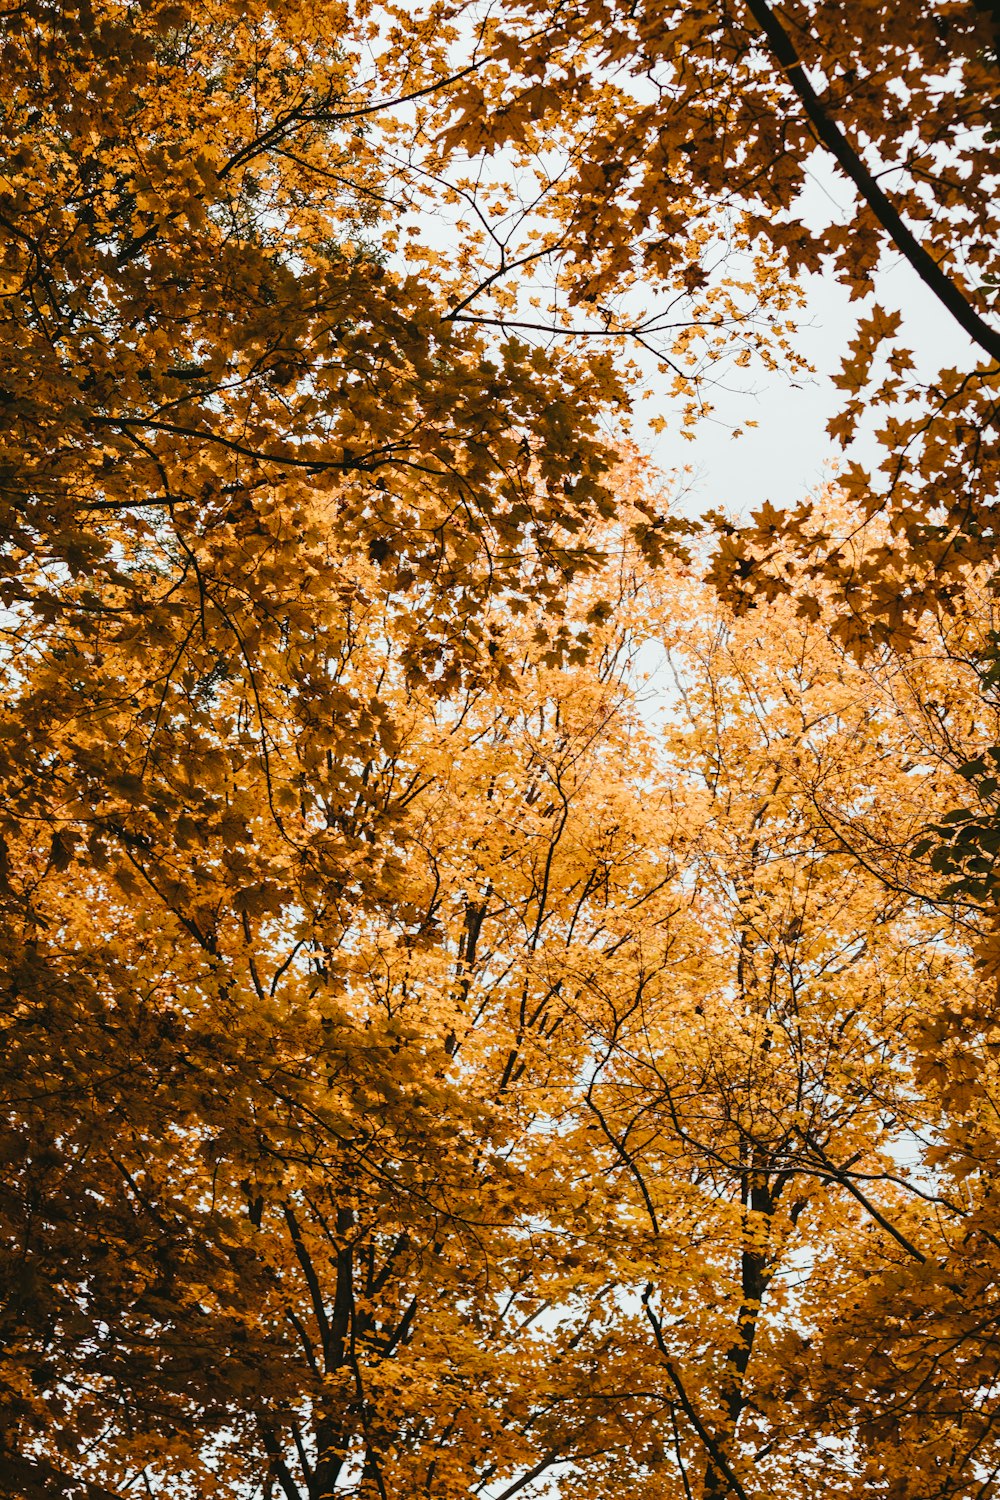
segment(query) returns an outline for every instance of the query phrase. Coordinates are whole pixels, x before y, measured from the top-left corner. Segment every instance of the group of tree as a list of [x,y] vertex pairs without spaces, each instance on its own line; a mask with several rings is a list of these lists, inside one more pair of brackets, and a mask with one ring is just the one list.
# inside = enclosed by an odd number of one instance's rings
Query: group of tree
[[[986,1500],[1000,1475],[998,946],[992,870],[1000,714],[993,700],[997,335],[989,313],[995,261],[996,32],[990,10],[959,0],[923,6],[721,3],[429,5],[29,0],[0,12],[0,631],[3,635],[0,760],[0,1494],[19,1500],[523,1496],[708,1500],[873,1494],[892,1500]],[[796,364],[797,273],[822,265],[866,295],[885,247],[902,254],[979,348],[966,370],[921,377],[890,312],[868,307],[841,373],[844,442],[864,409],[884,410],[884,485],[856,465],[788,517],[767,508],[741,530],[720,515],[698,540],[627,436],[642,360],[652,353],[694,421],[722,364]],[[808,229],[798,199],[814,149],[829,151],[858,194],[850,223]]]

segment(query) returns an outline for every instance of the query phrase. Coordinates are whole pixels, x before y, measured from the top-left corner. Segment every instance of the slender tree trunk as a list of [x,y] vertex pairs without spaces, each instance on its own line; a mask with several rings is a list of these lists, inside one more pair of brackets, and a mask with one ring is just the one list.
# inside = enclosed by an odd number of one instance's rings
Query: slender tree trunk
[[[737,1320],[736,1337],[727,1352],[722,1391],[722,1398],[725,1415],[725,1432],[719,1434],[719,1443],[728,1458],[745,1402],[746,1375],[753,1349],[762,1304],[772,1273],[767,1241],[758,1231],[763,1217],[773,1213],[777,1195],[769,1184],[766,1173],[757,1153],[750,1153],[750,1159],[743,1174],[742,1193],[744,1210],[740,1274],[741,1302]],[[731,1493],[731,1485],[710,1458],[706,1465],[703,1491],[705,1500],[722,1500]]]

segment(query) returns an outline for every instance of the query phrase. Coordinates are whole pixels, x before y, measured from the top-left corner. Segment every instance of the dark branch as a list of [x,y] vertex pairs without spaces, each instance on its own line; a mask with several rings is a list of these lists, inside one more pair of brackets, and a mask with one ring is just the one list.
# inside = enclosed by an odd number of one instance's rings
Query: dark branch
[[1000,334],[983,320],[951,279],[916,238],[866,167],[835,121],[831,119],[805,73],[791,40],[765,0],[746,0],[748,9],[766,36],[772,53],[799,99],[818,141],[828,149],[855,186],[895,246],[921,279],[948,310],[972,340],[994,360],[1000,363]]

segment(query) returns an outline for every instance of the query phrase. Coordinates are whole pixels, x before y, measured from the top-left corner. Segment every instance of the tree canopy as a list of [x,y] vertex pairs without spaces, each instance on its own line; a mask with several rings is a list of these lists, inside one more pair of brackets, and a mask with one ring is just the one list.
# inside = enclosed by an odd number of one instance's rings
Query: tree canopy
[[[23,1500],[587,1497],[985,1500],[998,1474],[997,1203],[996,651],[996,26],[985,4],[653,3],[352,4],[30,0],[0,13],[0,717],[0,1494]],[[652,358],[691,423],[728,367],[799,368],[800,272],[820,268],[868,299],[839,376],[845,445],[866,411],[882,423],[882,475],[855,464],[792,513],[684,520],[629,427]],[[969,365],[926,378],[878,297],[880,256],[905,258],[970,339]],[[856,195],[845,221],[816,227],[801,199],[817,150],[830,155]]]

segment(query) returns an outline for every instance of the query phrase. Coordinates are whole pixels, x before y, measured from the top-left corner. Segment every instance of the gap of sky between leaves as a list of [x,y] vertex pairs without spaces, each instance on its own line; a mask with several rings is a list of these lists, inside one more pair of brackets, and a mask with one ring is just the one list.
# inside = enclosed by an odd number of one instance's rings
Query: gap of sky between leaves
[[[806,297],[796,343],[815,371],[794,381],[780,372],[714,387],[711,394],[714,411],[687,440],[665,399],[658,399],[653,376],[651,394],[636,422],[636,435],[660,468],[669,474],[688,467],[692,473],[683,488],[682,509],[693,516],[713,507],[743,517],[767,500],[777,507],[794,506],[829,479],[846,455],[825,429],[843,401],[833,381],[859,318],[876,299],[888,310],[901,312],[900,340],[914,352],[916,378],[930,379],[946,364],[969,369],[977,360],[970,340],[900,255],[885,256],[870,297],[851,302],[848,291],[831,274],[817,273],[801,278]],[[811,194],[805,205],[816,222],[847,218],[843,207],[851,191],[835,169],[817,154],[810,164]],[[874,472],[881,458],[873,424],[863,424],[847,456]],[[642,419],[658,415],[668,418],[663,434],[642,433]],[[743,429],[741,437],[731,436],[737,426]]]

